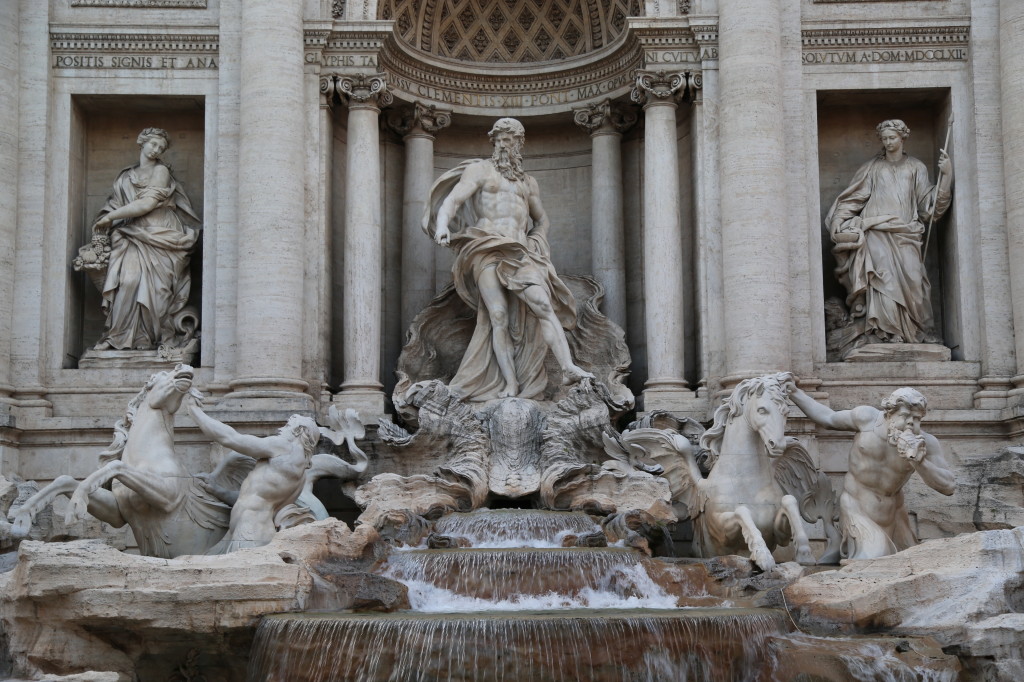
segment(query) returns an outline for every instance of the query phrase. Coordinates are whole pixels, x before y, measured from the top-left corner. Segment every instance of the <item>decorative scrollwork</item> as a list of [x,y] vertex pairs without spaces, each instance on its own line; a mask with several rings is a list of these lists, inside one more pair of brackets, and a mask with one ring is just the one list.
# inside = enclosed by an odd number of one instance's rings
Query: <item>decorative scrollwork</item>
[[375,106],[382,107],[387,106],[393,102],[393,95],[387,91],[386,73],[378,73],[369,75],[361,74],[350,76],[337,76],[336,80],[338,93],[346,99],[349,106],[353,103],[363,104],[368,103]]
[[636,84],[631,93],[631,100],[639,104],[644,105],[658,100],[665,101],[693,101],[697,90],[702,87],[702,74],[693,72],[673,73],[662,71],[646,71],[638,68],[634,73],[636,78]]
[[404,107],[394,112],[387,120],[388,125],[399,134],[404,136],[413,133],[424,133],[433,135],[451,124],[451,110],[438,109],[435,105],[426,105],[417,101],[410,107]]
[[591,134],[602,130],[624,132],[634,125],[638,118],[636,113],[628,108],[607,99],[602,102],[573,110],[575,123],[587,129]]

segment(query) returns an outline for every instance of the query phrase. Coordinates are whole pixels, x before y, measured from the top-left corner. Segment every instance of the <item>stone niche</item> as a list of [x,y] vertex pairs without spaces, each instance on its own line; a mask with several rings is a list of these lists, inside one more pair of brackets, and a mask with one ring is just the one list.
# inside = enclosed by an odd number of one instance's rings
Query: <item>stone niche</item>
[[[823,301],[834,297],[845,302],[846,292],[835,275],[836,259],[832,252],[832,240],[824,224],[825,217],[836,198],[850,183],[859,167],[881,151],[881,144],[875,132],[876,125],[886,119],[902,119],[912,131],[903,149],[911,156],[920,159],[928,169],[931,184],[936,181],[936,162],[945,137],[950,110],[950,91],[943,88],[923,89],[819,91],[817,95],[818,150],[820,202],[818,228],[821,246]],[[956,204],[966,200],[957,192],[955,179],[959,169],[951,136],[949,151],[954,167],[953,202],[946,214],[933,225],[925,260],[931,286],[931,299],[936,332],[951,350],[952,360],[964,360],[957,290],[958,272],[960,266],[957,245]]]
[[[71,264],[80,246],[88,243],[92,236],[92,224],[105,202],[120,171],[138,163],[140,148],[135,142],[142,129],[157,126],[168,131],[172,143],[162,157],[186,192],[197,215],[204,220],[204,116],[205,102],[203,97],[75,95],[72,99],[72,114],[69,157],[69,207],[65,262],[70,283],[64,343],[64,368],[76,368],[83,353],[101,338],[105,322],[100,293],[84,272],[75,272]],[[191,288],[188,305],[201,311],[202,290],[203,240],[202,234],[190,260]]]
[[[588,131],[574,123],[571,110],[563,113],[534,116],[516,115],[526,128],[524,167],[539,182],[542,202],[551,222],[549,237],[555,269],[564,275],[593,275],[593,239],[591,215],[591,142]],[[638,113],[638,122],[623,134],[621,142],[624,251],[622,255],[626,279],[627,318],[623,325],[632,359],[629,387],[636,394],[641,394],[647,373],[644,313],[643,218],[643,116],[639,108],[626,103]],[[384,268],[381,354],[383,367],[394,367],[407,337],[401,318],[404,144],[400,136],[383,124],[380,145],[382,196],[380,217],[383,233],[382,260]],[[687,285],[680,294],[685,310],[686,379],[695,385],[699,376],[695,298],[696,229],[695,220],[692,130],[690,108],[682,104],[677,111],[677,145],[680,162],[681,217],[684,261],[681,265]],[[332,118],[330,201],[332,294],[335,301],[343,301],[345,181],[347,146],[347,108],[336,105]],[[498,116],[477,116],[455,113],[451,126],[437,132],[434,143],[434,179],[466,159],[490,157],[493,148],[486,135]],[[432,243],[423,233],[417,252],[434,263],[435,294],[451,282],[452,251]],[[336,343],[331,358],[331,385],[339,385],[343,372],[343,358]],[[332,338],[343,338],[340,305],[332,310]],[[388,371],[383,378],[385,394],[391,394],[396,378]],[[397,101],[394,106],[408,106]]]

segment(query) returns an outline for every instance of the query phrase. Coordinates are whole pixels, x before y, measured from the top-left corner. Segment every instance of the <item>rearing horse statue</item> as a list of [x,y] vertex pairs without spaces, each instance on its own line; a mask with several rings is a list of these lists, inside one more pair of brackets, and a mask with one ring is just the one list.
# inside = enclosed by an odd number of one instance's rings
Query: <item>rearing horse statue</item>
[[225,534],[231,509],[209,493],[198,481],[236,489],[253,466],[253,461],[234,452],[211,474],[195,476],[186,468],[184,459],[173,448],[173,419],[187,393],[200,394],[192,387],[193,369],[179,364],[174,370],[156,373],[128,406],[125,417],[116,424],[113,444],[100,455],[101,467],[80,483],[71,476],[61,476],[27,500],[23,506],[11,511],[15,534],[26,535],[36,514],[60,494],[72,497],[66,516],[70,524],[89,514],[115,527],[130,525],[143,555],[167,558],[192,554],[203,554]]
[[673,501],[685,505],[694,526],[694,548],[697,556],[708,557],[747,552],[760,569],[767,571],[776,566],[771,550],[795,540],[797,562],[815,564],[801,518],[810,523],[823,518],[828,545],[818,563],[838,562],[840,534],[835,526],[836,512],[835,496],[827,476],[817,469],[808,453],[795,439],[785,437],[788,387],[794,381],[791,373],[779,373],[741,381],[715,413],[713,424],[700,438],[700,445],[708,454],[709,476],[703,477],[691,442],[674,428],[635,428],[605,442],[608,454],[630,461],[635,467],[657,465],[664,469],[663,477],[669,480]]

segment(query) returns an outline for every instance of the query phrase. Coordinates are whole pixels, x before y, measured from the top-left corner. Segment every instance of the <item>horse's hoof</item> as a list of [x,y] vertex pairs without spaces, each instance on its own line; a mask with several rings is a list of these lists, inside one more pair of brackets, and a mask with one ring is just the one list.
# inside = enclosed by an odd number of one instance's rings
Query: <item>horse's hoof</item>
[[796,562],[802,565],[816,565],[817,561],[809,550],[802,550],[797,552],[795,558]]
[[11,535],[15,538],[25,538],[29,536],[33,520],[33,516],[27,511],[23,512],[19,510],[17,513],[13,513],[10,517],[12,522],[11,531]]

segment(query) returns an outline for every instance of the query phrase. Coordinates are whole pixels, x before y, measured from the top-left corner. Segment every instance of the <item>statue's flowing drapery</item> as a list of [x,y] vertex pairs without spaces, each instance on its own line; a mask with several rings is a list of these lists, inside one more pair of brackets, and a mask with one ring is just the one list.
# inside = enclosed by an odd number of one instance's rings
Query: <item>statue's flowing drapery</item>
[[123,169],[115,181],[113,192],[100,212],[102,216],[138,199],[153,198],[158,206],[149,213],[116,224],[111,231],[111,254],[102,293],[103,308],[106,313],[106,329],[102,341],[117,349],[152,349],[174,336],[173,317],[185,307],[190,292],[189,255],[200,233],[195,226],[200,222],[181,187],[172,177],[168,188],[147,186],[137,175],[137,167]]
[[[464,202],[450,222],[451,244],[457,255],[452,269],[455,287],[461,299],[478,313],[472,338],[456,374],[448,385],[465,399],[480,401],[496,398],[505,384],[493,349],[490,317],[480,298],[476,282],[484,268],[493,267],[501,285],[509,292],[508,328],[512,339],[515,370],[521,398],[536,398],[544,392],[547,382],[544,360],[549,348],[542,336],[538,320],[515,294],[531,286],[542,286],[547,291],[556,316],[564,329],[572,330],[576,323],[576,305],[572,293],[558,277],[550,259],[550,248],[543,234],[526,232],[513,238],[492,233],[481,227],[473,205],[474,199]],[[428,216],[424,219],[424,228],[433,240],[437,213],[444,200],[459,181],[464,170],[477,160],[468,160],[442,175],[431,188]]]
[[[926,225],[934,211],[935,219],[941,217],[950,204],[951,192],[940,190],[933,209],[931,202],[934,186],[929,183],[927,169],[920,160],[904,155],[901,160],[893,163],[880,156],[869,161],[858,170],[851,183],[839,196],[829,211],[825,221],[835,242],[833,250],[837,260],[836,276],[847,291],[847,302],[853,323],[851,331],[870,340],[914,343],[925,342],[933,332],[930,286],[922,251]],[[857,236],[856,241],[843,241],[843,233]]]

